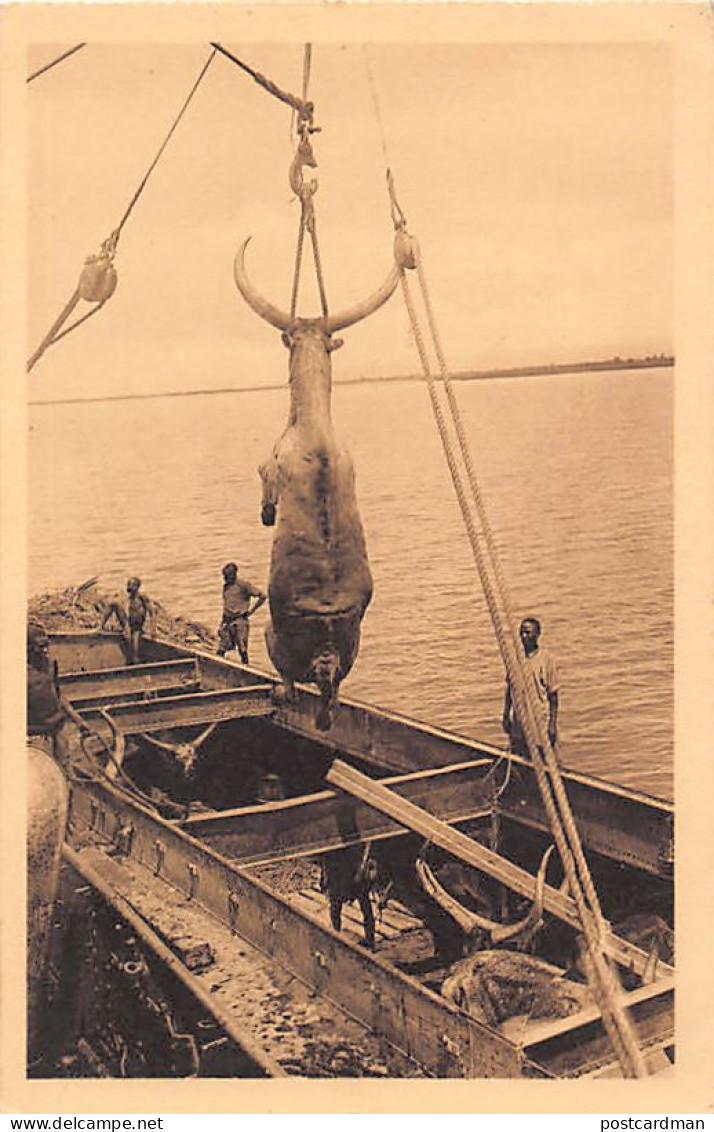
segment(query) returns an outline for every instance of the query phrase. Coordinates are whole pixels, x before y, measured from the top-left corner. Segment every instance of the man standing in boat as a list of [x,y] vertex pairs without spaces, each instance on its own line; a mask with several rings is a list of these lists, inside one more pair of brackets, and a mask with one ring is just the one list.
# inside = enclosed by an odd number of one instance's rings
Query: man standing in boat
[[139,663],[141,640],[147,620],[149,624],[149,631],[152,637],[155,633],[155,611],[153,603],[141,590],[141,580],[137,577],[130,577],[126,585],[127,596],[126,609],[118,597],[111,601],[104,613],[100,629],[104,629],[112,616],[116,617],[122,630],[127,636],[129,656],[129,663],[134,664]]
[[[224,581],[222,594],[223,598],[223,618],[218,630],[219,636],[218,656],[224,656],[230,649],[236,649],[239,653],[242,663],[249,664],[248,648],[249,632],[248,619],[266,602],[267,596],[264,592],[247,580],[240,577],[237,564],[231,562],[224,566],[222,572]],[[251,609],[251,598],[256,600]]]
[[[558,738],[559,678],[555,661],[547,650],[539,646],[542,625],[536,617],[527,617],[521,621],[519,632],[524,654],[522,659],[525,678],[534,694],[534,700],[552,747],[556,750]],[[528,757],[528,747],[516,714],[510,681],[506,683],[502,724],[504,730],[509,736],[509,748],[511,752]]]
[[66,769],[69,762],[68,723],[75,723],[83,735],[90,734],[90,729],[79,714],[60,691],[49,658],[49,640],[43,627],[38,622],[29,622],[27,632],[27,735],[43,739],[59,764]]

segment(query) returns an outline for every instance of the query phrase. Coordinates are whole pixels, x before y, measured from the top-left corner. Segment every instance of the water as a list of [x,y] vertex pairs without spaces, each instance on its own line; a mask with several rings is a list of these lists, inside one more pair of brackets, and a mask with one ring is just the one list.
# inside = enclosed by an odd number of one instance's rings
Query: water
[[[456,388],[515,612],[538,614],[544,626],[543,642],[557,658],[561,673],[561,749],[565,764],[667,798],[672,792],[673,650],[672,374],[668,369],[465,383]],[[231,558],[258,585],[267,582],[271,532],[259,523],[260,487],[256,471],[283,427],[287,406],[286,390],[235,395],[32,408],[30,592],[79,582],[96,573],[107,584],[121,585],[132,572],[141,575],[146,592],[174,612],[216,625],[220,614],[221,565]],[[504,675],[424,386],[401,382],[336,387],[333,405],[335,424],[356,460],[358,490],[376,591],[365,619],[360,657],[345,686],[346,694],[499,745]],[[268,609],[252,621],[251,660],[268,667],[262,633]]]

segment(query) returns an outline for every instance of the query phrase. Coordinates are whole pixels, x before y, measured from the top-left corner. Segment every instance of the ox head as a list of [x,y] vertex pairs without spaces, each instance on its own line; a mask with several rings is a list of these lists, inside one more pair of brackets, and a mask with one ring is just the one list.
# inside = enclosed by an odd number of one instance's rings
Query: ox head
[[298,319],[284,312],[265,299],[254,289],[246,274],[244,260],[249,237],[239,248],[234,261],[234,276],[237,287],[244,300],[261,318],[282,332],[284,341],[291,347],[294,336],[322,337],[326,350],[333,349],[340,345],[340,341],[331,342],[331,336],[338,331],[353,325],[375,312],[391,297],[399,280],[399,268],[395,264],[381,288],[362,302],[340,313],[312,319]]
[[416,862],[417,875],[424,891],[450,916],[467,937],[479,931],[487,932],[492,945],[498,945],[517,938],[526,936],[538,929],[542,920],[544,883],[547,866],[554,848],[552,844],[543,855],[536,879],[534,902],[526,917],[511,924],[502,924],[479,915],[463,906],[441,886],[428,866],[421,859]]

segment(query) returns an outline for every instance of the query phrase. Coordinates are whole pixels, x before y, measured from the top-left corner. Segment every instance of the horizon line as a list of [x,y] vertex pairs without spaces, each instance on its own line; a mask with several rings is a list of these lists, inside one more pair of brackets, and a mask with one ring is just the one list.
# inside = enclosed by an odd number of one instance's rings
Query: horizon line
[[[478,370],[460,370],[448,375],[451,381],[498,380],[518,379],[525,377],[544,377],[567,373],[592,373],[645,368],[672,368],[675,363],[675,356],[659,354],[627,359],[616,358],[587,362],[557,363]],[[158,392],[107,394],[98,396],[32,400],[28,401],[28,407],[73,404],[112,402],[134,400],[249,393],[278,391],[288,388],[288,380],[279,384],[275,383],[261,385],[182,390],[173,390]],[[425,381],[422,374],[397,374],[391,375],[352,377],[334,381],[333,386],[364,384],[405,381]],[[441,382],[443,378],[435,373],[434,380]]]

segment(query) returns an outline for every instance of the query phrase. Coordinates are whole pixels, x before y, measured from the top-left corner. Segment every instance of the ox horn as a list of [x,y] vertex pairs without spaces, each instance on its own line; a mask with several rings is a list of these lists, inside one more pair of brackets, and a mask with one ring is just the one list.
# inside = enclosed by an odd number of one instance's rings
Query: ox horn
[[395,265],[380,289],[361,303],[346,311],[326,318],[324,324],[326,332],[329,335],[354,324],[372,314],[390,298],[399,282],[400,274],[399,268]]
[[283,332],[287,331],[294,320],[288,315],[267,301],[254,289],[247,276],[244,263],[245,251],[251,237],[248,237],[239,248],[234,259],[234,276],[237,288],[245,301],[258,315],[270,324]]
[[436,901],[466,935],[471,935],[478,929],[489,932],[493,944],[502,943],[535,928],[542,918],[545,877],[548,863],[554,848],[552,844],[543,855],[536,878],[534,902],[526,917],[511,924],[505,925],[481,916],[465,908],[440,885],[427,865],[419,859],[416,863],[417,874],[425,892]]

